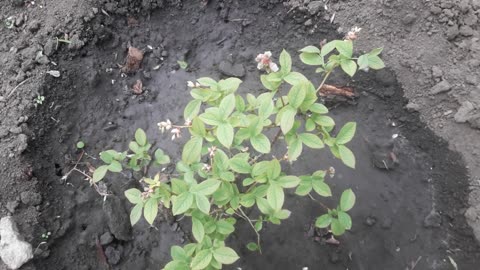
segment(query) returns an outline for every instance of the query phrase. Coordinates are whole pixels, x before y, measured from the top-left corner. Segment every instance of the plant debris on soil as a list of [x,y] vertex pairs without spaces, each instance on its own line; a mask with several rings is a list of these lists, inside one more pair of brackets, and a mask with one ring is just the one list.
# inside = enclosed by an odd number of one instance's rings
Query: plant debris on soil
[[[133,0],[105,0],[98,2],[71,0],[20,1],[8,0],[0,8],[0,17],[5,24],[0,28],[0,154],[0,216],[13,230],[1,229],[0,250],[0,269],[22,265],[20,269],[159,269],[170,260],[170,246],[188,244],[190,224],[174,218],[165,209],[157,218],[153,228],[143,221],[131,228],[128,216],[131,206],[122,194],[127,188],[138,187],[142,174],[129,172],[115,178],[108,176],[98,187],[92,187],[81,172],[68,173],[74,168],[89,174],[89,167],[99,165],[98,153],[106,149],[125,150],[137,127],[141,128],[174,159],[180,158],[180,146],[159,134],[156,123],[167,119],[182,123],[183,108],[189,100],[187,82],[206,75],[218,79],[233,75],[242,78],[241,93],[262,89],[254,59],[258,53],[271,50],[275,59],[284,48],[294,55],[302,47],[341,37],[354,25],[362,28],[357,43],[359,48],[384,47],[383,54],[388,70],[361,72],[352,79],[336,73],[320,91],[336,122],[356,121],[359,128],[351,149],[357,157],[357,170],[349,170],[327,152],[307,151],[305,157],[289,166],[290,173],[297,174],[335,167],[335,175],[329,179],[335,195],[345,188],[353,188],[359,200],[352,212],[353,224],[352,231],[334,241],[325,232],[314,230],[312,225],[321,210],[314,201],[287,194],[286,207],[293,215],[280,226],[270,225],[263,227],[261,254],[251,252],[244,246],[256,237],[247,223],[239,220],[237,230],[228,242],[242,257],[231,269],[411,269],[453,269],[477,270],[480,263],[480,225],[480,120],[479,70],[480,64],[478,22],[480,6],[477,1],[455,0],[413,1],[339,1],[269,0],[265,1]],[[320,81],[310,67],[301,64],[295,55],[293,64],[318,85]],[[4,259],[7,248],[20,243],[17,257]],[[34,104],[38,96],[45,96],[44,104]],[[86,142],[82,150],[75,148],[78,141]],[[179,59],[189,67],[180,69]]]
[[136,48],[130,46],[128,49],[128,52],[125,65],[122,67],[122,71],[128,73],[132,73],[137,71],[140,67],[141,63],[143,59],[143,52]]

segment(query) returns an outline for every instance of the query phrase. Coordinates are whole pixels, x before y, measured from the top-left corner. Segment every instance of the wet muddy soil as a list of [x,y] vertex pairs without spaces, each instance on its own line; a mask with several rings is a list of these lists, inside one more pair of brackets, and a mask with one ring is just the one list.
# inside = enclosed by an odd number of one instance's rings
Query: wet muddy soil
[[[312,34],[290,16],[284,6],[250,1],[227,4],[214,1],[204,8],[196,1],[185,1],[182,6],[175,5],[151,12],[97,17],[88,24],[83,37],[90,42],[76,53],[60,49],[56,61],[62,78],[49,77],[41,90],[47,101],[31,120],[34,136],[27,154],[33,161],[33,174],[38,180],[43,198],[40,221],[34,232],[33,246],[37,247],[35,259],[27,267],[49,270],[64,269],[157,269],[170,260],[170,245],[188,243],[188,224],[159,216],[152,228],[142,221],[131,229],[128,218],[131,205],[124,198],[123,191],[137,185],[141,175],[126,172],[122,175],[108,176],[105,182],[109,196],[101,197],[80,174],[74,174],[65,181],[61,179],[72,167],[79,154],[74,145],[81,140],[86,144],[84,161],[98,166],[97,154],[104,149],[126,150],[136,128],[143,128],[151,139],[175,160],[179,158],[182,140],[171,142],[170,137],[159,134],[156,123],[167,119],[182,123],[183,108],[190,98],[186,82],[205,75],[217,79],[237,75],[244,81],[239,91],[261,93],[262,88],[254,59],[256,54],[270,50],[277,56],[284,47],[295,57],[294,66],[306,74],[315,83],[320,83],[312,69],[301,64],[296,53],[298,49],[325,39],[339,38],[336,28],[325,22]],[[337,85],[349,85],[355,89],[357,98],[348,100],[338,99],[326,101],[332,116],[339,126],[350,120],[358,123],[357,135],[350,146],[357,158],[357,170],[348,169],[326,151],[306,151],[302,159],[290,165],[284,164],[291,173],[300,175],[333,166],[337,172],[329,181],[336,199],[344,188],[351,187],[357,195],[357,203],[351,214],[354,222],[352,231],[339,238],[341,245],[330,245],[317,238],[310,226],[322,210],[314,201],[288,194],[286,208],[292,211],[291,217],[280,226],[270,225],[264,227],[262,238],[263,254],[249,252],[244,245],[256,238],[248,224],[240,221],[230,243],[242,257],[231,269],[341,269],[453,269],[449,256],[457,263],[459,269],[476,269],[480,260],[480,249],[463,215],[467,209],[468,185],[467,172],[460,156],[448,149],[448,144],[433,134],[419,119],[418,113],[405,111],[404,106],[408,103],[394,73],[389,69],[376,72],[360,73],[352,80],[340,75],[333,76],[330,81]],[[131,74],[123,74],[119,65],[124,65],[128,45],[138,48],[145,52],[140,70]],[[131,89],[138,79],[142,81],[143,93],[137,96]],[[189,66],[181,69],[177,61],[185,61]],[[392,152],[399,162],[391,162]],[[47,240],[41,235],[49,232]]]

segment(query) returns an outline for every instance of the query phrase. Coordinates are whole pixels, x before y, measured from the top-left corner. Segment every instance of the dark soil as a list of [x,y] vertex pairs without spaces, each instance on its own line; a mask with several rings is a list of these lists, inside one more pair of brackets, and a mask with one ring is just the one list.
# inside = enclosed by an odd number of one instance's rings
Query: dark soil
[[[131,205],[124,198],[123,191],[138,184],[140,174],[109,175],[105,182],[109,195],[105,198],[99,195],[79,173],[74,173],[65,182],[61,178],[70,170],[80,154],[75,145],[80,139],[86,143],[84,161],[98,166],[97,153],[106,149],[126,150],[136,128],[143,128],[156,146],[165,150],[174,160],[178,159],[183,140],[171,142],[170,137],[159,133],[156,123],[167,119],[182,123],[183,108],[191,98],[185,82],[205,75],[219,79],[231,73],[242,76],[241,93],[252,91],[259,94],[262,88],[254,59],[257,54],[270,49],[276,57],[284,47],[295,59],[294,66],[318,84],[312,69],[300,63],[296,51],[306,45],[317,44],[322,40],[340,37],[333,25],[324,20],[323,12],[311,18],[317,27],[313,33],[304,24],[304,14],[300,11],[291,13],[277,1],[248,1],[211,1],[205,8],[197,1],[147,1],[141,6],[135,1],[107,1],[103,8],[108,15],[99,14],[86,23],[80,39],[86,41],[83,47],[71,51],[64,45],[52,58],[62,78],[47,76],[38,91],[45,95],[47,103],[32,109],[36,114],[27,121],[31,142],[24,155],[27,161],[32,161],[31,170],[16,170],[22,188],[36,190],[42,194],[42,204],[38,207],[21,205],[16,215],[34,248],[41,242],[43,233],[52,232],[45,245],[39,245],[35,259],[25,268],[50,270],[65,269],[158,269],[170,260],[170,245],[188,243],[189,224],[173,220],[166,214],[158,217],[153,228],[143,221],[131,229],[128,218]],[[299,175],[334,166],[335,176],[328,180],[333,188],[334,198],[325,202],[332,206],[343,189],[351,187],[357,195],[357,203],[352,212],[354,224],[352,230],[340,238],[340,246],[330,245],[317,238],[311,228],[314,218],[322,213],[322,208],[308,198],[300,198],[292,194],[287,195],[287,207],[293,215],[280,226],[266,225],[262,237],[263,255],[249,252],[244,245],[256,238],[248,224],[239,220],[237,230],[229,243],[239,252],[241,259],[230,269],[303,269],[413,269],[412,263],[419,261],[414,269],[453,269],[449,256],[458,264],[458,269],[475,270],[480,262],[480,248],[464,218],[469,190],[468,174],[461,156],[449,150],[448,143],[438,137],[420,121],[418,113],[405,111],[404,106],[408,103],[394,72],[388,69],[377,72],[359,73],[353,81],[339,74],[330,79],[332,84],[352,86],[359,97],[353,100],[327,100],[332,116],[339,126],[350,120],[358,123],[357,135],[350,146],[357,158],[357,170],[348,169],[326,151],[306,151],[303,158],[291,165],[283,164],[291,173]],[[128,45],[146,52],[139,72],[124,76],[118,66],[124,64]],[[15,199],[15,185],[6,185],[9,195],[0,199],[4,203]],[[131,90],[137,80],[143,81],[144,93],[136,96]],[[392,151],[398,159],[398,165],[388,161]],[[178,59],[190,64],[186,70],[180,69]],[[85,163],[78,166],[86,170]]]

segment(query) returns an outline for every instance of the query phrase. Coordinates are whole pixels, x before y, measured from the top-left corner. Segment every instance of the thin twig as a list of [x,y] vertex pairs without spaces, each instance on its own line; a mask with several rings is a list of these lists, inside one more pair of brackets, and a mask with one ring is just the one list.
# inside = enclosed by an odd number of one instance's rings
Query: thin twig
[[414,270],[414,269],[422,258],[422,256],[419,256],[415,262],[412,261],[411,266],[413,268],[408,268],[407,266],[407,270]]
[[316,93],[318,94],[325,83],[327,79],[331,73],[331,71],[328,71],[325,75],[325,76],[322,81],[319,87],[317,88]]
[[14,88],[13,88],[9,94],[8,93],[7,99],[10,98],[10,97],[19,87],[25,83],[30,79],[32,79],[30,78],[32,77],[28,78],[21,82]]
[[257,236],[257,244],[259,249],[259,253],[262,254],[260,242],[260,235],[255,228],[255,227],[252,222],[248,217],[243,211],[240,206],[240,208],[238,208],[240,212],[241,212],[248,222],[256,234]]
[[84,174],[83,172],[77,169],[77,167],[81,160],[85,152],[85,151],[82,150],[81,155],[80,153],[79,157],[74,165],[74,167],[62,177],[63,178],[61,179],[66,181],[70,174],[74,171],[78,171],[82,173],[83,174]]
[[308,192],[308,196],[314,201],[318,203],[326,210],[330,210],[330,208],[329,208],[324,204],[320,201],[316,199],[309,193]]

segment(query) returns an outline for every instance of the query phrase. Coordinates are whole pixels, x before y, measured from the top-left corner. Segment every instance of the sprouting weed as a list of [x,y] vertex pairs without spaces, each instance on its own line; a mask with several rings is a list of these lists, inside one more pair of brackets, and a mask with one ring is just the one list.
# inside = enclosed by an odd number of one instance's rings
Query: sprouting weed
[[34,100],[36,104],[41,105],[42,105],[45,99],[45,97],[40,95],[37,95],[37,96]]

